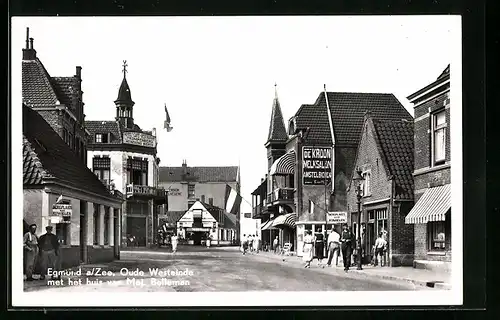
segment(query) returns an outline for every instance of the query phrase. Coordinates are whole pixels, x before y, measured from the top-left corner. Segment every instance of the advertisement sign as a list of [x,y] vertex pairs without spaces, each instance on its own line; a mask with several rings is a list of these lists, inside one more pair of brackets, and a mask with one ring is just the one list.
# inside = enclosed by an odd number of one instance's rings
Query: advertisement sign
[[333,148],[329,147],[303,147],[302,153],[303,181],[303,185],[322,185],[329,184],[331,180],[332,174],[332,166]]
[[327,215],[327,223],[330,224],[342,224],[347,223],[347,212],[328,212]]
[[169,196],[182,196],[182,191],[181,193],[180,189],[176,188],[172,188],[168,190],[167,191]]
[[72,213],[72,206],[71,204],[67,204],[57,203],[53,205],[52,211],[52,215],[55,216],[67,217],[71,217]]
[[124,132],[123,135],[123,143],[153,148],[156,146],[156,138],[152,135],[140,132]]

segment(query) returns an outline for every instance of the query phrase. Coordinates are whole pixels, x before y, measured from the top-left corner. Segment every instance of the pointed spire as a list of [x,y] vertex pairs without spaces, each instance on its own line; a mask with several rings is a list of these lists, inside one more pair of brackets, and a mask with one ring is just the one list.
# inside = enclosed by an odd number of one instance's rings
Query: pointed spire
[[281,110],[279,101],[277,93],[277,86],[275,82],[275,96],[272,109],[271,119],[268,136],[268,142],[273,141],[286,141],[288,138],[284,121],[283,115]]
[[134,103],[131,98],[131,94],[129,86],[127,81],[126,78],[127,69],[128,65],[126,60],[123,60],[122,71],[124,76],[120,87],[117,100],[114,102],[122,102],[134,105]]

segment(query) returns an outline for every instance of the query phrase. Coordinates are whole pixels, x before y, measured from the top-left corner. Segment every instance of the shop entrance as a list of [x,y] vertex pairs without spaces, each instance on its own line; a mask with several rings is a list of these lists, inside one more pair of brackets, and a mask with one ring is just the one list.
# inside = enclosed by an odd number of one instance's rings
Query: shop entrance
[[128,246],[146,246],[146,217],[127,217],[127,238]]
[[202,243],[203,237],[203,233],[201,232],[193,232],[192,237],[194,246],[195,245],[201,245]]

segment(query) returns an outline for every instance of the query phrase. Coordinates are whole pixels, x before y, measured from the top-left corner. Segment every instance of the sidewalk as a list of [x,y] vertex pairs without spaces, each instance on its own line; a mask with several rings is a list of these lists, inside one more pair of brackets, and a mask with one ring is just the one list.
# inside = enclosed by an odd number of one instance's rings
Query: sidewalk
[[[412,267],[375,267],[371,265],[363,265],[363,270],[357,270],[356,266],[349,268],[349,273],[364,277],[376,277],[381,279],[390,280],[406,281],[416,285],[429,287],[443,290],[447,290],[451,289],[451,274],[443,272],[437,272],[424,269],[416,269]],[[256,255],[260,255],[274,259],[292,263],[303,264],[302,258],[295,255],[289,256],[278,255],[270,252],[260,252]],[[343,263],[339,257],[339,265],[332,268],[339,270],[343,270]],[[311,269],[318,268],[316,259],[311,264]],[[321,270],[327,270],[333,267],[326,267]],[[326,263],[326,259],[324,259],[322,263]]]

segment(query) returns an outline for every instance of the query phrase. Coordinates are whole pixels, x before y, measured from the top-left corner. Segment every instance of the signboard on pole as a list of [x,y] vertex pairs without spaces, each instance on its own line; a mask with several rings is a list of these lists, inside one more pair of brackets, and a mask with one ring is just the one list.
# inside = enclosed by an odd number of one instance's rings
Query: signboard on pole
[[331,180],[332,174],[332,167],[333,147],[308,147],[304,146],[302,151],[302,155],[303,159],[302,163],[303,185],[322,185],[329,184]]
[[327,223],[330,224],[342,224],[347,223],[347,212],[328,212],[327,215]]

